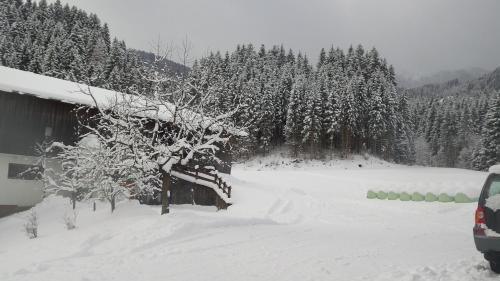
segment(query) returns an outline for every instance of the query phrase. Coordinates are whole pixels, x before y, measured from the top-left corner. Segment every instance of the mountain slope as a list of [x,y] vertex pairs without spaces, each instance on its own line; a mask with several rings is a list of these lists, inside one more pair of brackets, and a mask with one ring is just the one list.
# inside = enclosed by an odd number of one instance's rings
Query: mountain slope
[[439,84],[447,82],[453,80],[457,80],[461,82],[465,82],[469,81],[474,80],[487,74],[490,71],[480,68],[470,68],[468,69],[464,69],[452,71],[442,71],[429,75],[421,77],[415,78],[410,75],[406,75],[403,73],[398,74],[397,77],[398,83],[400,87],[409,89],[411,88],[415,88],[430,84]]
[[417,97],[426,96],[430,97],[435,96],[435,97],[458,96],[472,96],[476,95],[489,94],[492,92],[500,90],[500,67],[493,71],[473,80],[467,81],[461,81],[458,79],[451,80],[443,83],[434,84],[430,84],[408,90],[409,96]]

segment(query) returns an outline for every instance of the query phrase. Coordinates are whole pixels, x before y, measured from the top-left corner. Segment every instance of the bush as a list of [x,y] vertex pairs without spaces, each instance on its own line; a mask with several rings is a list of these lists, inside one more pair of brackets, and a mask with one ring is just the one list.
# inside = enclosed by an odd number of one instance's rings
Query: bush
[[399,193],[396,193],[391,191],[391,192],[388,193],[388,199],[390,200],[394,200],[399,199]]
[[383,191],[379,191],[377,194],[377,198],[383,200],[387,199],[387,193]]
[[24,226],[24,229],[27,235],[30,239],[33,239],[38,237],[38,217],[36,211],[32,209],[28,215],[26,219],[27,220]]
[[406,193],[407,192],[402,192],[400,195],[400,201],[410,201],[411,199],[411,198],[410,194]]
[[377,198],[377,194],[373,191],[369,190],[367,193],[367,198],[370,199],[375,199]]
[[446,203],[453,202],[454,200],[454,198],[450,196],[445,193],[441,193],[438,197],[438,201],[441,202]]
[[426,193],[425,197],[425,201],[428,202],[434,202],[438,200],[438,197],[434,194],[430,192]]
[[412,195],[412,201],[414,201],[419,202],[424,201],[425,197],[421,194],[417,192],[414,192]]

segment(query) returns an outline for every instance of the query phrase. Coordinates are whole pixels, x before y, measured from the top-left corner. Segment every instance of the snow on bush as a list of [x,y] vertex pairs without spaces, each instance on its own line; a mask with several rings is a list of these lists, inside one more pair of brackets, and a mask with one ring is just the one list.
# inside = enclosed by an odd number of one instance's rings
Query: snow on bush
[[76,228],[76,223],[77,215],[76,211],[69,211],[65,213],[64,218],[64,223],[66,227],[67,230],[71,230]]
[[486,199],[486,201],[485,206],[490,209],[494,211],[499,210],[500,208],[500,194],[496,194]]
[[27,236],[31,239],[37,238],[38,236],[38,216],[35,210],[33,208],[28,214],[26,218],[26,222],[24,225],[24,229]]

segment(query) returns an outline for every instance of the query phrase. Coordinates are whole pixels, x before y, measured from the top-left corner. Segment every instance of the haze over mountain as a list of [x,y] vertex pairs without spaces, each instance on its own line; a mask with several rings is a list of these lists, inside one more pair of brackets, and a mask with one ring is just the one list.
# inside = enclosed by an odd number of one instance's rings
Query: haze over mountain
[[441,97],[452,96],[471,96],[485,94],[489,94],[500,90],[500,67],[492,71],[487,73],[479,77],[472,79],[471,77],[478,74],[479,72],[471,73],[473,72],[463,72],[463,76],[450,80],[444,82],[428,84],[408,90],[411,96],[426,96],[430,97],[435,96]]
[[435,73],[423,76],[415,76],[408,73],[402,72],[398,72],[397,77],[398,85],[403,88],[415,88],[426,85],[431,84],[438,84],[447,82],[452,80],[456,80],[464,82],[476,79],[490,72],[485,69],[477,67],[464,69],[440,71]]

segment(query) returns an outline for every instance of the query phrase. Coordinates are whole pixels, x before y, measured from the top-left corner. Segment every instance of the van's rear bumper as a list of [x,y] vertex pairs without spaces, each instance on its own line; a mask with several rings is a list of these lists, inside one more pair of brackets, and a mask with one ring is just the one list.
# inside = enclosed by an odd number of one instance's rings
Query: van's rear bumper
[[483,253],[494,252],[500,252],[500,237],[490,237],[483,235],[474,235],[474,240],[477,250]]

